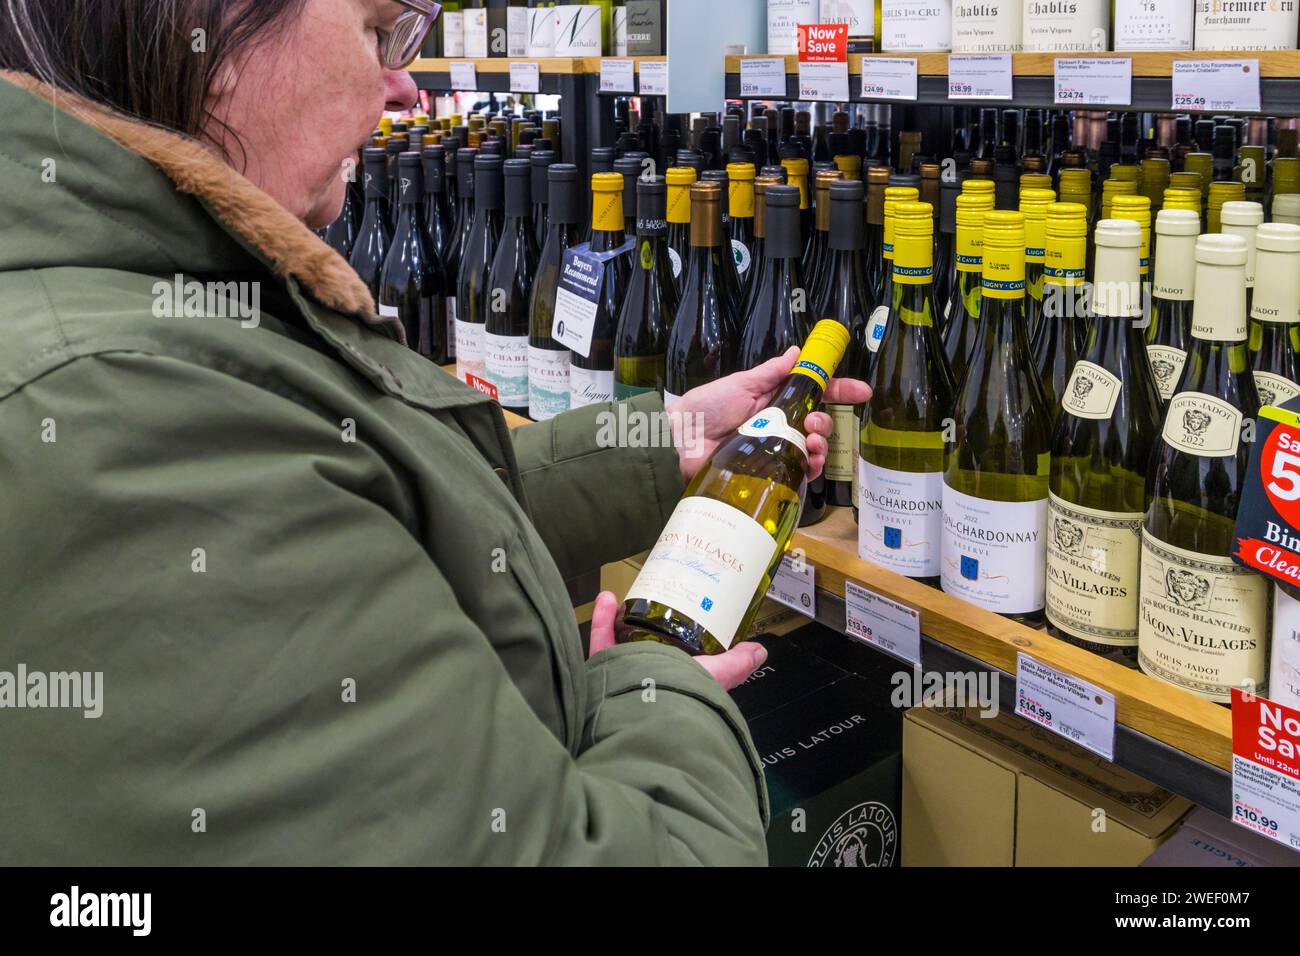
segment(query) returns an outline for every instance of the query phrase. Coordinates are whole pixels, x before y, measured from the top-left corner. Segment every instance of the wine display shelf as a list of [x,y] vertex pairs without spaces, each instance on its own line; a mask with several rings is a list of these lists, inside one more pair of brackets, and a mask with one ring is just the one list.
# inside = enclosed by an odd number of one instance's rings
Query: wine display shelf
[[451,91],[451,63],[473,63],[481,92],[510,93],[510,79],[511,63],[535,63],[539,66],[540,93],[563,95],[563,77],[599,77],[603,59],[634,60],[634,71],[639,74],[641,64],[648,61],[665,62],[666,56],[601,58],[603,57],[438,58],[419,58],[412,63],[409,69],[419,88],[428,90]]
[[[948,53],[913,53],[918,62],[918,98],[914,101],[869,99],[860,96],[863,59],[908,56],[904,54],[858,54],[849,56],[850,91],[854,102],[877,102],[895,105],[920,105],[997,106],[1027,108],[1054,108],[1054,61],[1059,57],[1131,58],[1133,75],[1132,102],[1128,107],[1107,107],[1113,109],[1171,112],[1173,63],[1177,60],[1259,59],[1261,77],[1261,113],[1269,115],[1300,115],[1300,51],[1216,52],[1186,51],[1182,52],[1138,52],[1013,54],[1013,98],[1009,100],[949,100],[948,95]],[[761,54],[726,57],[726,98],[740,99],[740,60],[761,57]],[[798,100],[798,68],[796,56],[786,56],[787,100]]]
[[857,529],[850,509],[834,509],[823,522],[797,533],[791,549],[800,549],[816,575],[818,622],[845,633],[845,581],[850,581],[920,612],[923,671],[954,672],[984,671],[998,675],[999,707],[1014,714],[1017,655],[1023,652],[1052,667],[1091,683],[1115,695],[1117,724],[1115,763],[1195,802],[1229,816],[1231,789],[1231,720],[1229,710],[1031,628],[884,569],[857,556]]

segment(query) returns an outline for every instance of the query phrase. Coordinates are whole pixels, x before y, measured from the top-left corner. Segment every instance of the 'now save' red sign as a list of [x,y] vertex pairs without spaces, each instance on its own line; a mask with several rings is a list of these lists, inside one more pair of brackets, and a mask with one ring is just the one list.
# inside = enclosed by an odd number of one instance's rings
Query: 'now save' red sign
[[798,26],[798,59],[800,63],[828,63],[847,62],[847,50],[848,24],[802,24]]

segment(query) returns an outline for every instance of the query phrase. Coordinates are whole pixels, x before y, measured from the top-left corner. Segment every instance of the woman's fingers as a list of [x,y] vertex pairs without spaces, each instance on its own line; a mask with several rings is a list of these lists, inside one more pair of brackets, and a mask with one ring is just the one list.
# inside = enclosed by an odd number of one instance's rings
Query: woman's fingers
[[589,657],[615,644],[614,627],[618,609],[617,597],[611,592],[605,591],[598,594],[594,605],[591,624]]
[[847,405],[856,405],[868,402],[872,394],[870,387],[864,382],[860,380],[847,378],[836,378],[831,380],[824,396],[824,401],[830,404]]
[[725,689],[730,690],[744,681],[767,660],[767,650],[761,645],[754,642],[742,642],[723,654],[711,656],[701,656],[694,658]]

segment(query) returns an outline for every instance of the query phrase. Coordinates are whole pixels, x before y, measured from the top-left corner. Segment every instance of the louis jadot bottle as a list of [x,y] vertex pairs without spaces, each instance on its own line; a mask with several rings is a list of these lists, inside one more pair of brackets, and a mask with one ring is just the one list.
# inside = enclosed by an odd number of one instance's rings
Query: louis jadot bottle
[[617,627],[618,641],[653,640],[679,647],[693,654],[721,654],[745,636],[797,526],[806,482],[805,416],[815,410],[849,343],[848,329],[833,319],[819,322],[804,345],[793,370],[768,407],[749,418],[735,436],[723,442],[691,482],[630,589]]
[[1300,284],[1296,281],[1300,272],[1300,226],[1273,222],[1260,225],[1255,233],[1256,256],[1256,283],[1249,326],[1249,343],[1250,357],[1261,405],[1279,406],[1300,395]]
[[1245,271],[1247,316],[1251,314],[1256,278],[1256,230],[1263,221],[1263,206],[1257,202],[1241,201],[1233,201],[1224,204],[1220,212],[1221,233],[1240,236],[1245,242],[1247,247],[1247,261]]
[[993,211],[984,215],[981,315],[973,352],[955,404],[955,439],[945,449],[941,583],[944,590],[979,606],[1033,625],[1043,618],[1047,504],[1051,445],[1051,418],[1029,352],[1024,322],[1025,268],[1025,219],[1019,212]]
[[1136,659],[1138,635],[1138,585],[1147,470],[1160,432],[1161,404],[1146,356],[1141,330],[1140,225],[1130,220],[1103,220],[1096,231],[1096,276],[1093,300],[1094,324],[1082,358],[1076,365],[1062,397],[1062,411],[1053,443],[1049,501],[1046,597],[1046,617],[1055,634],[1084,648],[1129,662]]
[[1173,396],[1181,378],[1188,351],[1191,347],[1191,328],[1196,275],[1196,244],[1201,224],[1199,211],[1176,207],[1168,200],[1156,219],[1156,260],[1152,292],[1152,317],[1146,333],[1147,351],[1162,403],[1166,405]]
[[877,354],[872,397],[863,416],[858,463],[858,507],[859,555],[893,571],[937,585],[940,573],[945,422],[952,417],[956,386],[937,331],[932,293],[933,265],[933,213],[929,203],[901,203],[894,208],[894,299],[891,309],[898,317],[886,332]]
[[1194,342],[1177,392],[1169,404],[1148,487],[1149,506],[1144,524],[1140,582],[1139,665],[1149,675],[1215,702],[1228,703],[1232,687],[1247,687],[1262,693],[1267,679],[1269,584],[1264,577],[1234,562],[1236,515],[1249,461],[1249,442],[1243,440],[1244,423],[1255,420],[1260,405],[1248,362],[1244,271],[1248,252],[1241,237],[1206,234],[1196,239],[1196,294],[1192,330]]

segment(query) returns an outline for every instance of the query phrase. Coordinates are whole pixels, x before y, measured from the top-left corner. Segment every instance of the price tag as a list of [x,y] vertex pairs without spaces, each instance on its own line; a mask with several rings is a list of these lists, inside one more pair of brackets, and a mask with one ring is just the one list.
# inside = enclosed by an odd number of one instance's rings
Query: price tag
[[862,98],[917,100],[918,71],[916,58],[886,58],[864,57],[862,61]]
[[786,76],[786,66],[784,58],[747,58],[741,60],[740,97],[775,98],[785,98],[787,89]]
[[846,102],[850,99],[847,60],[847,23],[834,24],[802,24],[798,25],[799,99]]
[[584,357],[589,356],[597,317],[604,274],[604,265],[609,259],[631,252],[636,239],[630,239],[619,248],[610,252],[594,253],[587,242],[564,250],[553,316],[552,337],[568,348]]
[[851,581],[845,581],[846,633],[919,667],[921,662],[920,619],[918,611],[882,596]]
[[1008,54],[951,54],[949,58],[949,99],[1008,100],[1013,99],[1013,75],[1012,56]]
[[1235,689],[1232,693],[1233,753],[1233,819],[1237,824],[1294,849],[1300,849],[1300,711]]
[[515,61],[510,64],[510,91],[521,93],[540,93],[540,66],[538,62]]
[[1083,105],[1124,106],[1132,104],[1132,59],[1125,57],[1114,58],[1056,58],[1055,63],[1055,103],[1063,105]]
[[1114,759],[1116,708],[1114,695],[1087,682],[1051,667],[1023,653],[1018,653],[1016,684],[1016,713],[1110,761]]
[[640,95],[668,95],[668,61],[643,61],[640,65]]
[[816,101],[847,102],[850,98],[847,63],[800,63],[799,68],[799,100]]
[[478,86],[475,63],[454,60],[450,65],[450,72],[451,86],[453,90],[472,91],[477,91]]
[[766,596],[810,618],[816,618],[815,567],[802,559],[786,554],[779,565]]
[[600,70],[599,90],[603,93],[635,93],[635,61],[631,59],[602,59]]
[[1194,60],[1175,60],[1173,66],[1172,89],[1173,109],[1182,110],[1221,112],[1259,112],[1261,107],[1260,71],[1258,59],[1204,61]]

